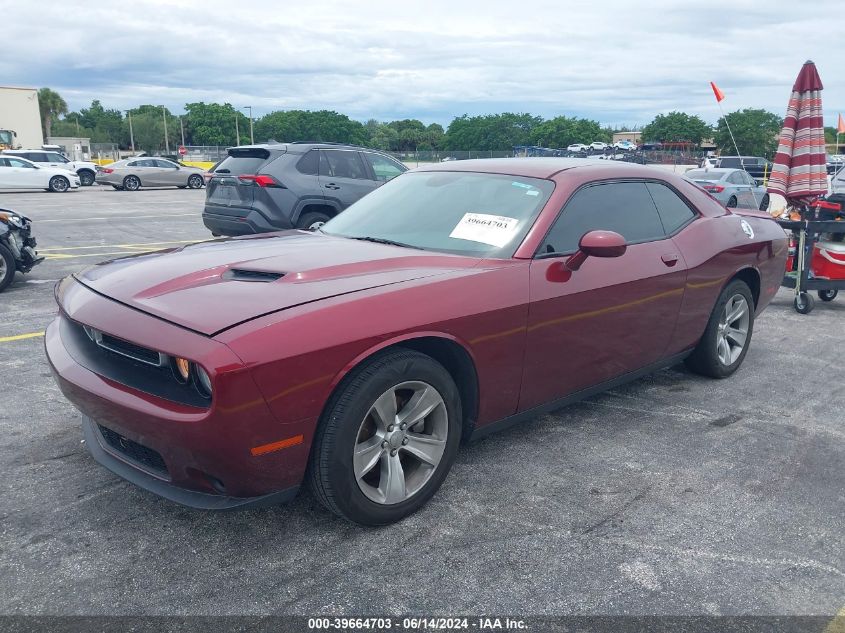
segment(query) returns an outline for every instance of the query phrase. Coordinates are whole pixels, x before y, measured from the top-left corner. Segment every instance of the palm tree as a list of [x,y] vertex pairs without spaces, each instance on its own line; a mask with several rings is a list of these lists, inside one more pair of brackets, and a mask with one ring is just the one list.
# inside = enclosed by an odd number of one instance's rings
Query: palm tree
[[56,92],[45,86],[38,91],[39,104],[43,130],[47,138],[51,137],[52,123],[60,116],[68,113],[68,106],[62,97]]

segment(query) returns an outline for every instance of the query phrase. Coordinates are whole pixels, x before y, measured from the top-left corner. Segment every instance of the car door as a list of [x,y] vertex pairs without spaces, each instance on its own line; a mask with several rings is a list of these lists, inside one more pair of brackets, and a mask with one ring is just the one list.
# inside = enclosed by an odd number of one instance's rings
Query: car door
[[340,209],[344,209],[377,187],[378,183],[371,179],[358,150],[333,150],[320,149],[321,159],[319,163],[319,178],[321,189],[325,198],[337,205]]
[[371,169],[372,176],[379,186],[384,183],[407,171],[407,167],[395,160],[382,155],[371,152],[361,152]]
[[4,160],[8,162],[9,168],[8,179],[10,188],[48,188],[50,176],[31,162],[10,156],[7,156]]
[[139,178],[143,186],[158,186],[158,172],[159,170],[156,166],[154,159],[141,159],[130,163],[130,171]]
[[[683,296],[686,274],[684,260],[671,238],[667,237],[652,197],[644,181],[594,182],[579,189],[569,200],[551,228],[530,267],[530,299],[523,381],[519,407],[523,410],[554,400],[655,363],[662,359],[671,340]],[[581,236],[592,230],[613,230],[625,237],[628,244],[625,254],[615,258],[588,258],[578,271],[567,273],[562,264],[577,250]]]
[[187,177],[177,164],[161,159],[155,159],[154,161],[156,168],[156,180],[160,186],[181,186],[187,184]]

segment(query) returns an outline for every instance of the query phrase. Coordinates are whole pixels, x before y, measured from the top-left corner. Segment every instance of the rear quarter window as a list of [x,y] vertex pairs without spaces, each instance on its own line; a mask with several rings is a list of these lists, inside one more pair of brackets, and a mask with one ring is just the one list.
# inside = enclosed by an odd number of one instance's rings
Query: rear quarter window
[[656,206],[666,234],[671,235],[695,218],[696,214],[685,201],[678,196],[671,188],[659,183],[649,182],[646,186]]

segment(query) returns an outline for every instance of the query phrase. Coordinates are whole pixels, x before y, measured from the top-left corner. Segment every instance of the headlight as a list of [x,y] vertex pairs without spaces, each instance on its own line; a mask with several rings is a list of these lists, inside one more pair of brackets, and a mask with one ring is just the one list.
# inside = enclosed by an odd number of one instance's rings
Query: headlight
[[212,391],[212,386],[209,374],[199,365],[195,365],[196,375],[198,382],[198,386],[201,392],[206,396],[211,397]]

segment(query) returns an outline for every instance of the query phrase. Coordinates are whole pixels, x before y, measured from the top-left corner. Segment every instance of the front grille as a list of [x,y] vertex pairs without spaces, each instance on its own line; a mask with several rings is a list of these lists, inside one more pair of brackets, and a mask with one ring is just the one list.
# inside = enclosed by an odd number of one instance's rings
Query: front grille
[[98,424],[101,435],[105,441],[111,448],[147,469],[166,476],[168,475],[167,468],[163,459],[159,453],[134,441],[124,437],[108,428]]

